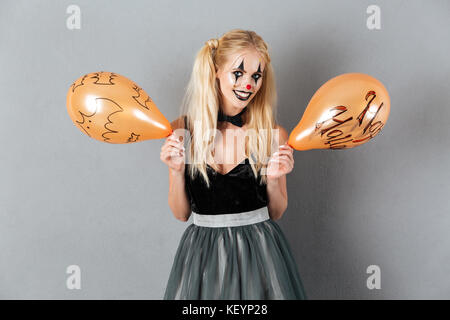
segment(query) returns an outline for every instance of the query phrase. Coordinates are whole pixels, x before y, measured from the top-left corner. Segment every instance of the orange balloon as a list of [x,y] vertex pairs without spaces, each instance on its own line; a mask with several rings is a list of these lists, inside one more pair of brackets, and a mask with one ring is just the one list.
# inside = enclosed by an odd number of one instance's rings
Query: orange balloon
[[288,141],[288,145],[297,150],[324,149],[335,149],[352,148],[368,141],[380,132],[388,118],[390,110],[390,100],[387,90],[381,82],[371,76],[360,73],[346,73],[330,79],[317,90],[311,99],[299,123],[290,134]]
[[127,78],[112,72],[100,71],[84,75],[75,81],[68,90],[67,97],[67,110],[73,122],[79,129],[90,137],[103,142],[114,143],[130,143],[153,139],[159,139],[169,136],[173,131],[170,123],[158,109],[147,93],[136,84]]

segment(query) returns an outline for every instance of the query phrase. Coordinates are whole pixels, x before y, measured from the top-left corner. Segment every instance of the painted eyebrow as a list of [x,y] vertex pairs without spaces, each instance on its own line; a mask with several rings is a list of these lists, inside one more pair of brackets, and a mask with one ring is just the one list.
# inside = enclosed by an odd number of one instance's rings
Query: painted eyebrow
[[[232,69],[235,70],[239,70],[245,72],[246,73],[248,72],[243,69],[239,67],[235,67],[235,68]],[[254,74],[259,73],[264,73],[261,71],[260,70],[258,67],[258,71],[254,72]]]
[[[234,68],[233,70],[240,70],[246,73],[247,72],[243,69],[243,65],[244,59],[239,66]],[[261,64],[259,64],[258,69],[257,71],[252,74],[260,73],[262,74],[263,72],[261,70]]]

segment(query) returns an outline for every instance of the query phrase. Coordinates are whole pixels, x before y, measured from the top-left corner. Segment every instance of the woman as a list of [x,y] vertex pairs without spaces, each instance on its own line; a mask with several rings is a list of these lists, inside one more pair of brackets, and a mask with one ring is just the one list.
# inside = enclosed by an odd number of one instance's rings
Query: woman
[[[275,123],[274,117],[276,97],[274,75],[267,46],[263,39],[254,32],[237,29],[228,32],[219,39],[210,39],[197,54],[180,117],[172,123],[175,132],[167,138],[161,150],[161,160],[169,166],[169,205],[175,217],[183,222],[193,215],[193,224],[189,225],[182,236],[175,257],[163,299],[306,299],[296,264],[287,241],[275,220],[280,219],[287,207],[286,174],[292,171],[294,163],[292,148],[285,144],[289,136],[285,129]],[[181,130],[184,138],[182,143],[176,134]]]

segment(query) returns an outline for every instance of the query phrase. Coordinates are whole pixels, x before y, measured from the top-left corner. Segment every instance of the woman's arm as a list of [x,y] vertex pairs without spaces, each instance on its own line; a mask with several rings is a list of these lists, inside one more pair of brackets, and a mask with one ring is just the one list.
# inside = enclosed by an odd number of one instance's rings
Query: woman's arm
[[[279,159],[282,163],[277,163],[269,169],[268,165],[268,173],[278,173],[273,176],[267,175],[267,184],[268,206],[269,214],[272,220],[277,220],[281,218],[288,206],[288,198],[286,184],[286,174],[292,171],[293,165],[292,149],[288,146],[284,146],[288,139],[288,132],[282,127],[278,125],[279,133],[279,140],[280,148],[278,152],[270,157],[274,159]],[[279,166],[279,170],[272,169]]]
[[[179,168],[182,170],[178,170],[172,169],[169,165],[169,185],[168,202],[169,206],[173,213],[176,219],[186,222],[189,218],[191,213],[191,209],[189,200],[185,190],[184,163],[184,159]],[[174,131],[179,128],[184,128],[184,123],[183,118],[179,118],[170,123]],[[179,146],[182,147],[183,143],[178,141]]]
[[176,219],[185,222],[189,219],[191,212],[190,204],[185,189],[185,185],[184,170],[182,174],[169,168],[169,188],[168,203]]

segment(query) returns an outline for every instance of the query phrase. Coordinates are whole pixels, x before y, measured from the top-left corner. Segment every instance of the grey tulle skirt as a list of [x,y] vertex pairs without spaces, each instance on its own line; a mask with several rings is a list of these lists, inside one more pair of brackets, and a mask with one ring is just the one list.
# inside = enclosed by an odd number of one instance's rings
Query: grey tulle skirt
[[247,225],[228,227],[206,227],[193,224],[188,226],[182,236],[175,255],[164,296],[165,300],[181,299],[202,300],[206,299],[211,300],[221,299],[234,300],[242,300],[307,299],[295,261],[288,242],[278,224],[270,218],[269,220]]

